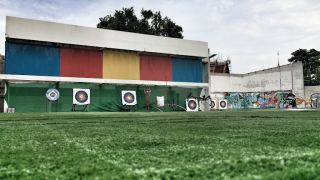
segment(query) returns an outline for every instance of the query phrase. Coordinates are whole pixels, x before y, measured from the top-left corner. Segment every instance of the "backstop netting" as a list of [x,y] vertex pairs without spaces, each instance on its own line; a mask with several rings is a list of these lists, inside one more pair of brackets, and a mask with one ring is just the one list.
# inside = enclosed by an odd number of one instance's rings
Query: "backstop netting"
[[[193,88],[171,87],[171,90],[167,93],[169,88],[160,86],[147,86],[123,85],[101,84],[102,85],[83,83],[63,83],[59,84],[41,83],[11,83],[7,82],[7,92],[4,96],[9,108],[15,108],[15,112],[47,112],[46,105],[47,101],[46,96],[47,89],[53,88],[58,90],[60,94],[59,103],[59,112],[71,112],[73,96],[73,88],[77,88],[90,89],[90,99],[91,103],[88,107],[88,111],[93,112],[108,112],[131,111],[147,111],[143,108],[139,109],[141,107],[146,106],[146,103],[144,91],[150,89],[152,93],[149,100],[149,106],[157,106],[157,96],[165,96],[164,98],[172,103],[172,99],[175,98],[173,103],[185,107],[185,97],[186,99],[190,92],[196,96],[200,96],[202,88]],[[131,90],[136,91],[137,105],[133,107],[131,106],[122,106],[121,90]],[[167,108],[166,111],[172,111],[172,108]],[[175,110],[182,110],[180,109],[175,107]],[[50,106],[55,106],[55,104],[50,104]],[[53,113],[56,110],[52,110]]]

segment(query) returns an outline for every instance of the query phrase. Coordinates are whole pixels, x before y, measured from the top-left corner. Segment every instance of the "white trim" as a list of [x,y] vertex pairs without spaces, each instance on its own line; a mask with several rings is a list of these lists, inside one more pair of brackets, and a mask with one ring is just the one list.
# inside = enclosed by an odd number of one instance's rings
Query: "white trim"
[[142,52],[160,53],[162,54],[179,55],[199,57],[207,58],[208,54],[208,42],[188,40],[158,36],[127,32],[80,26],[44,21],[21,18],[6,16],[6,38],[10,38],[30,40],[58,43],[66,44],[79,45],[103,48],[118,49]]
[[11,82],[31,82],[29,81],[36,82],[60,82],[81,83],[88,83],[103,84],[107,84],[128,85],[134,85],[155,86],[165,86],[176,87],[197,88],[204,88],[208,89],[209,87],[209,83],[197,83],[181,82],[177,82],[155,81],[133,80],[104,79],[88,78],[63,77],[45,76],[38,76],[20,75],[16,75],[0,74],[0,79],[2,79]]

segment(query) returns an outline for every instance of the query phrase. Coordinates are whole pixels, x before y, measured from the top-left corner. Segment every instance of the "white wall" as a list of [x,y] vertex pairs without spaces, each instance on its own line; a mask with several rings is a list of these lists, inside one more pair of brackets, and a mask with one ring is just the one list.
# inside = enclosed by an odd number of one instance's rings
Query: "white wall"
[[267,69],[245,74],[233,74],[211,73],[211,94],[222,93],[220,92],[229,93],[255,92],[263,92],[280,91],[282,92],[287,91],[291,91],[297,96],[305,97],[304,96],[303,68],[301,62],[297,62],[299,63],[295,63],[273,68]]
[[319,94],[320,92],[320,86],[305,86],[305,95],[301,97],[304,97],[304,100],[309,100],[311,95],[314,94]]
[[20,18],[6,16],[6,38],[15,38],[20,39],[41,41],[50,42],[79,45],[90,46],[94,47],[118,49],[126,50],[139,51],[177,55],[194,56],[203,58],[208,57],[208,43],[204,42],[165,37],[141,34],[110,30],[72,25],[43,21]]

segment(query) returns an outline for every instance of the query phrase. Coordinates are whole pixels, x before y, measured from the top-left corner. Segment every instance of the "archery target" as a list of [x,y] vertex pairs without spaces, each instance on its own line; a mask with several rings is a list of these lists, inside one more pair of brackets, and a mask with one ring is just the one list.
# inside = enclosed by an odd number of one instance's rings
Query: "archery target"
[[227,109],[227,101],[225,98],[224,100],[220,100],[219,103],[219,109]]
[[122,104],[125,105],[135,105],[137,104],[136,95],[136,91],[121,91],[122,97]]
[[211,100],[210,104],[210,108],[213,109],[217,109],[217,103],[216,105],[217,101],[215,100]]
[[89,105],[90,103],[90,89],[78,89],[74,88],[73,91],[73,104],[78,105]]
[[54,101],[58,100],[60,95],[58,90],[54,89],[50,89],[46,92],[46,96],[49,101]]
[[198,103],[196,99],[192,98],[188,99],[185,100],[186,104],[186,107],[187,111],[198,111]]

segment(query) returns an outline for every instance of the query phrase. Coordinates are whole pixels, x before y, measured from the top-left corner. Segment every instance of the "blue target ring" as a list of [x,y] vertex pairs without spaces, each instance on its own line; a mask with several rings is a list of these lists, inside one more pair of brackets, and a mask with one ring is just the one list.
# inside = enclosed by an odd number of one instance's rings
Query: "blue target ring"
[[129,92],[125,94],[124,97],[125,102],[130,103],[132,103],[133,102],[135,98],[133,94]]
[[58,100],[60,95],[58,90],[54,89],[50,89],[46,92],[46,96],[49,101],[54,101]]
[[75,96],[75,98],[78,102],[83,103],[87,101],[88,99],[88,94],[84,91],[78,91]]
[[226,107],[226,102],[224,101],[220,101],[220,105],[222,108]]
[[213,101],[211,101],[210,106],[212,108],[216,107],[215,106],[215,102]]
[[194,110],[197,108],[197,105],[195,101],[194,100],[190,100],[188,103],[188,105],[189,109]]

